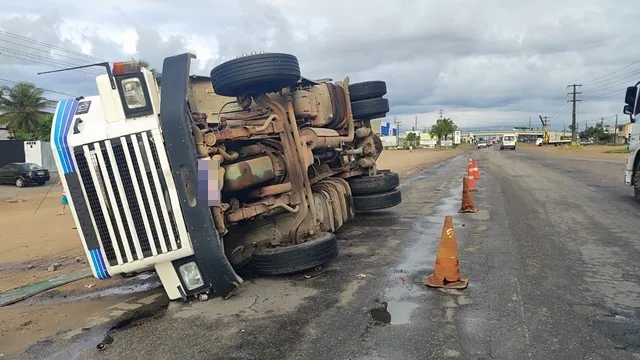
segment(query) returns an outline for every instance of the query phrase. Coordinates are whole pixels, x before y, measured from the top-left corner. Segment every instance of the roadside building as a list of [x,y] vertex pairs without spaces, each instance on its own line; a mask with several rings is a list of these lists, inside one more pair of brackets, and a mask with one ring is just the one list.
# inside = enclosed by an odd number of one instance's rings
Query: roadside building
[[629,138],[631,134],[632,130],[633,123],[630,122],[625,124],[619,125],[617,127],[615,142],[617,144],[624,144],[628,143]]

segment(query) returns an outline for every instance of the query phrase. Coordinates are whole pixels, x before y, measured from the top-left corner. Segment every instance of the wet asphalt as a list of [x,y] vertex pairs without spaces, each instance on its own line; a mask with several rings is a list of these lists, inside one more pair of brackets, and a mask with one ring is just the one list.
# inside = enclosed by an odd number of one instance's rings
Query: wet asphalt
[[[186,304],[174,302],[110,332],[109,343],[102,352],[88,346],[78,358],[87,359],[551,359],[640,359],[640,205],[633,201],[631,188],[622,185],[622,163],[552,159],[518,151],[499,151],[493,147],[456,158],[424,170],[401,184],[403,204],[387,211],[361,215],[338,231],[342,253],[321,270],[286,277],[266,278],[246,276],[242,290],[231,300],[214,299]],[[427,289],[422,283],[433,267],[445,215],[453,215],[462,274],[471,280],[466,290]],[[480,211],[475,214],[456,214],[460,206],[461,178],[465,175],[468,155],[478,158],[481,175],[473,198]],[[45,359],[46,348],[30,354]]]

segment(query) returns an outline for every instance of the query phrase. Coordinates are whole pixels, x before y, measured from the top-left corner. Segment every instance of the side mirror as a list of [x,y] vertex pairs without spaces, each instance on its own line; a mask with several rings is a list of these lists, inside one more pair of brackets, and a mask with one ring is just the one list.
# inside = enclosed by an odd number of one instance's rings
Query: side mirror
[[630,106],[631,110],[632,111],[634,107],[637,95],[637,87],[633,86],[631,87],[627,87],[626,93],[625,96],[625,103]]
[[631,87],[627,87],[625,98],[625,102],[626,104],[623,109],[624,114],[630,115],[630,121],[635,124],[635,119],[636,115],[640,113],[640,106],[637,106],[638,100],[638,85],[640,82],[635,86]]

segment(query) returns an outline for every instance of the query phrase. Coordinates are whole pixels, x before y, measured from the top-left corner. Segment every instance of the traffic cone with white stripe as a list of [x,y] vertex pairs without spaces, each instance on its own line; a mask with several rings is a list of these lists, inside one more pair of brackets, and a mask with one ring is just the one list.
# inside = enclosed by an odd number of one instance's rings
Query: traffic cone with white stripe
[[457,213],[477,213],[479,210],[475,205],[471,194],[468,188],[468,178],[464,176],[463,180],[462,195],[462,204],[460,209]]
[[471,166],[468,170],[468,177],[467,175],[468,187],[469,191],[478,191],[477,186],[476,188],[475,180],[474,171],[472,167]]
[[473,167],[474,179],[480,179],[480,175],[478,165],[477,160],[473,160]]
[[439,288],[460,289],[466,288],[468,284],[468,279],[461,276],[460,272],[458,254],[457,244],[451,216],[446,216],[441,236],[433,274],[429,275],[425,282],[426,286]]

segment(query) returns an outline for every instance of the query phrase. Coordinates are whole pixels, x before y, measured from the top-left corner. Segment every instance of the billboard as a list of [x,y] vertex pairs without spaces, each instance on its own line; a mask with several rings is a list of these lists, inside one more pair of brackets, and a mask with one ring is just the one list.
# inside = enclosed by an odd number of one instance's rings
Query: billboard
[[[382,121],[381,120],[380,125],[379,135],[386,136],[397,136],[398,134],[398,130],[395,124],[388,122]],[[372,123],[372,127],[373,129],[373,125]]]
[[457,145],[461,143],[461,131],[455,131],[454,134],[454,138],[453,143]]

